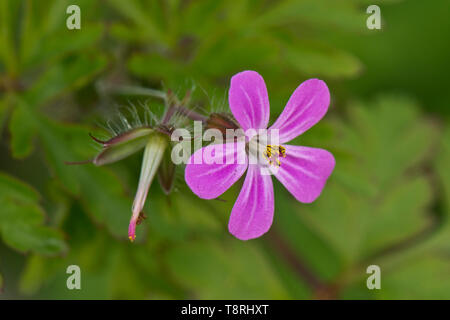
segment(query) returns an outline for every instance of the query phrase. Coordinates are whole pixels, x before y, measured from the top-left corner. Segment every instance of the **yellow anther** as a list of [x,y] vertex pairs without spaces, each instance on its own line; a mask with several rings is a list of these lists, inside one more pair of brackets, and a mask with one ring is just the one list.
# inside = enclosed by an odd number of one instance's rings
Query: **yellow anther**
[[266,154],[268,158],[270,158],[272,154],[272,150],[270,145],[269,144],[266,148],[266,150],[265,154]]
[[266,149],[263,153],[263,157],[268,161],[269,165],[272,165],[281,166],[281,163],[279,159],[280,156],[284,158],[286,157],[286,151],[285,147],[281,146],[273,145],[268,145],[267,144]]
[[285,147],[281,146],[279,146],[279,153],[280,153],[282,157],[286,157],[286,151]]

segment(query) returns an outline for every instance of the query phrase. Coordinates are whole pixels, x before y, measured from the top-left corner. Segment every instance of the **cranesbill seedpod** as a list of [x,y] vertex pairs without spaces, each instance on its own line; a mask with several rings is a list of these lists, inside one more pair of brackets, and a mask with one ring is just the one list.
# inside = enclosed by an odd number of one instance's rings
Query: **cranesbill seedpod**
[[154,177],[159,168],[162,159],[169,142],[167,136],[159,132],[155,132],[149,136],[148,141],[145,147],[138,188],[134,201],[132,209],[132,215],[129,226],[128,232],[128,236],[131,241],[134,241],[136,236],[135,231],[137,225],[148,193],[149,188]]

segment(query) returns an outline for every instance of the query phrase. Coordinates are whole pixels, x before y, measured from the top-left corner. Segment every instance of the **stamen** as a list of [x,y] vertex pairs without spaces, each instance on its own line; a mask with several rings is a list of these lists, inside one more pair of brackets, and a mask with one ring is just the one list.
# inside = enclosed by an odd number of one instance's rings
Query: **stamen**
[[267,145],[265,150],[263,153],[263,157],[268,161],[269,165],[274,165],[280,167],[281,163],[279,159],[280,156],[284,158],[286,157],[286,151],[285,147],[281,146],[271,145]]
[[279,146],[279,152],[282,156],[284,159],[286,156],[286,151],[285,147],[281,146]]

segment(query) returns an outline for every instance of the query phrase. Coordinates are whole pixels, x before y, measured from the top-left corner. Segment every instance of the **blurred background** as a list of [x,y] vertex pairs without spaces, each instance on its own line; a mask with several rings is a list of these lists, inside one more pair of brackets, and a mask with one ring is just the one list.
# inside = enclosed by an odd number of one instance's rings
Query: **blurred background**
[[[239,1],[215,0],[53,0],[0,0],[0,275],[1,299],[188,299],[450,299],[450,80],[450,32],[450,1],[292,0]],[[265,78],[271,105],[271,123],[278,117],[293,90],[304,80],[315,76],[326,81],[333,96],[329,112],[321,122],[292,143],[328,149],[336,156],[337,165],[320,198],[312,204],[300,204],[276,181],[275,186],[275,214],[273,228],[262,238],[245,242],[233,238],[227,231],[228,218],[242,182],[238,183],[223,196],[224,201],[197,199],[183,182],[183,168],[179,168],[176,190],[166,197],[156,181],[152,184],[145,210],[148,217],[139,228],[136,243],[127,241],[127,228],[141,163],[141,153],[109,166],[66,166],[64,162],[91,158],[99,151],[87,133],[106,134],[100,125],[117,114],[117,107],[145,103],[156,110],[162,106],[145,95],[119,93],[109,89],[124,85],[164,90],[171,89],[181,97],[194,86],[193,105],[203,112],[227,108],[227,91],[231,75],[246,69],[256,70]],[[381,7],[382,30],[368,30],[366,8],[373,3]],[[77,264],[81,269],[81,290],[66,289],[66,267]],[[68,30],[66,9],[71,3],[81,7],[81,30]],[[378,265],[381,269],[381,290],[367,290],[367,266]]]

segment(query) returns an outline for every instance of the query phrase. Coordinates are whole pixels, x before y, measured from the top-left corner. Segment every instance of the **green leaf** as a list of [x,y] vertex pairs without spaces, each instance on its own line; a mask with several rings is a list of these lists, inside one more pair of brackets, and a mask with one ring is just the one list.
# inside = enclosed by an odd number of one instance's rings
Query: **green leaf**
[[357,75],[360,71],[362,66],[358,59],[354,56],[342,50],[319,43],[315,42],[308,42],[304,40],[300,41],[296,41],[295,45],[285,45],[285,55],[286,63],[301,72],[309,76],[342,77],[349,77]]
[[[11,247],[23,252],[32,251],[47,255],[59,254],[67,249],[60,233],[53,229],[46,227],[32,225],[25,219],[29,217],[24,217],[24,222],[13,224],[5,223],[1,228],[4,242]],[[29,207],[19,207],[19,211],[16,213],[33,209]]]
[[[227,3],[223,1],[195,1],[190,4],[185,10],[183,15],[179,18],[182,20],[182,24],[185,30],[188,30],[200,38],[209,34],[211,30],[216,30],[217,26],[220,22],[218,18],[223,11],[224,7]],[[232,6],[239,6],[236,2]],[[245,1],[240,1],[239,4],[247,2]]]
[[[233,42],[231,47],[229,38],[222,36],[212,43],[206,43],[198,49],[197,54],[193,63],[193,70],[198,70],[203,67],[209,76],[218,76],[234,72],[238,72],[244,69],[257,69],[265,66],[269,63],[276,63],[277,52],[277,48],[272,41],[262,37],[245,37],[235,35],[237,38]],[[231,31],[230,36],[235,34]],[[249,47],[248,43],[253,43]]]
[[79,195],[82,203],[95,220],[101,224],[107,226],[109,231],[118,237],[123,238],[127,235],[127,228],[130,212],[131,214],[131,199],[125,196],[122,183],[106,169],[95,167],[91,165],[81,166],[72,166],[68,167],[65,162],[79,159],[81,157],[88,157],[88,154],[94,152],[85,142],[88,137],[88,130],[82,127],[63,125],[40,116],[39,121],[39,136],[43,144],[47,159],[55,173],[66,188],[74,195]]
[[[450,283],[449,279],[450,261],[448,253],[450,252],[450,225],[445,218],[440,226],[431,230],[423,236],[405,243],[401,249],[392,250],[391,254],[386,254],[367,261],[367,265],[372,264],[379,265],[381,270],[381,290],[372,293],[374,298],[387,299],[450,299],[449,289]],[[353,279],[343,293],[343,297],[355,297],[355,293],[362,298],[367,298],[366,281],[368,274],[359,274],[360,278]]]
[[88,54],[83,54],[76,57],[75,59],[65,63],[61,63],[56,65],[44,72],[28,91],[25,94],[25,99],[28,104],[36,108],[47,102],[51,99],[67,91],[77,89],[89,82],[105,68],[107,60],[104,56],[91,56]]
[[440,180],[443,185],[445,203],[445,207],[446,217],[450,216],[450,170],[449,166],[450,160],[450,127],[448,123],[444,133],[439,146],[439,153],[436,159],[435,164]]
[[23,203],[35,203],[39,201],[39,194],[32,188],[26,184],[17,179],[10,176],[6,174],[0,173],[0,196],[9,197],[13,198]]
[[8,117],[10,115],[11,105],[11,96],[9,95],[3,95],[0,99],[0,132],[4,132],[3,131],[4,128],[7,123]]
[[154,183],[148,195],[146,205],[146,212],[150,212],[148,219],[150,227],[149,237],[152,242],[156,237],[160,237],[164,241],[184,241],[191,235],[211,234],[215,235],[224,233],[227,229],[222,225],[227,221],[222,221],[215,215],[217,208],[199,199],[188,196],[190,191],[184,188],[178,192],[176,190],[166,197],[158,186]]
[[375,211],[366,223],[370,226],[365,236],[366,240],[362,249],[363,252],[373,252],[389,246],[394,243],[398,243],[412,235],[417,234],[430,226],[433,221],[427,214],[428,208],[433,198],[432,189],[430,183],[427,178],[423,176],[398,181],[393,187],[385,190],[386,194],[380,204],[374,204]]
[[[437,132],[433,126],[422,119],[415,105],[407,99],[396,97],[379,98],[374,104],[368,106],[354,105],[349,108],[350,126],[342,126],[342,132],[337,134],[339,139],[333,148],[348,150],[352,158],[336,158],[337,164],[329,183],[325,188],[324,194],[309,208],[303,206],[298,210],[301,217],[308,225],[312,226],[336,248],[349,264],[370,255],[385,247],[407,238],[428,227],[430,221],[426,211],[433,199],[431,189],[431,184],[426,176],[418,172],[414,175],[407,176],[407,172],[425,161],[436,140]],[[360,181],[370,193],[365,193],[352,186],[353,181]]]
[[136,27],[140,28],[145,31],[148,37],[153,38],[158,40],[162,40],[163,36],[161,32],[157,26],[152,22],[155,20],[148,18],[147,11],[142,8],[138,1],[132,0],[124,2],[119,0],[108,0],[109,4],[118,11],[134,23]]
[[66,246],[60,233],[54,229],[42,225],[44,221],[44,213],[38,203],[38,194],[30,187],[15,179],[2,173],[0,176],[0,190],[2,190],[0,198],[0,204],[2,207],[0,214],[0,232],[5,243],[11,247],[20,251],[25,252],[31,251],[42,254],[51,255],[57,254],[66,250]]
[[383,281],[385,284],[379,294],[380,298],[387,299],[449,299],[450,295],[449,291],[450,285],[450,259],[442,253],[441,255],[431,254],[427,254],[402,261],[402,262],[395,265],[395,269],[390,272],[388,271],[383,274]]
[[15,28],[14,23],[14,18],[17,14],[20,2],[16,1],[7,0],[0,3],[0,27],[1,31],[0,35],[1,39],[0,44],[0,58],[9,75],[16,75],[19,69],[17,55],[14,44],[14,32]]
[[[320,233],[314,227],[307,224],[297,214],[293,213],[297,211],[300,205],[293,203],[284,187],[280,186],[275,190],[275,203],[277,212],[281,212],[274,219],[274,223],[273,228],[285,238],[290,244],[295,253],[308,267],[312,269],[319,278],[327,280],[331,280],[338,275],[342,268],[342,259],[330,241]],[[328,189],[333,186],[327,185],[323,193],[332,193]],[[348,236],[345,229],[340,232]],[[339,224],[336,229],[341,230]],[[345,197],[341,202],[345,202]]]
[[11,148],[14,157],[19,158],[27,157],[33,151],[33,142],[36,131],[39,126],[36,122],[37,120],[29,107],[37,108],[45,102],[66,90],[76,88],[83,85],[105,67],[105,61],[102,57],[93,60],[86,57],[80,57],[66,68],[62,65],[56,66],[46,73],[40,79],[30,90],[25,93],[24,99],[16,99],[17,103],[13,111],[9,127],[11,134]]
[[301,25],[310,25],[319,28],[336,28],[347,31],[353,31],[360,32],[365,23],[366,17],[365,12],[352,3],[348,2],[328,0],[305,0],[301,1],[289,0],[278,1],[278,2],[252,22],[251,26],[256,29],[285,25],[291,23]]
[[31,119],[28,110],[22,104],[17,104],[12,113],[11,119],[9,125],[9,129],[11,133],[11,149],[13,157],[18,158],[24,158],[30,155],[33,149],[33,142],[36,132],[33,119]]
[[358,279],[348,284],[342,293],[342,297],[346,299],[366,299],[371,298],[392,300],[393,299],[449,299],[450,295],[448,289],[450,286],[449,275],[450,261],[447,256],[443,253],[429,251],[425,253],[419,250],[420,254],[413,253],[418,248],[412,248],[406,253],[400,253],[380,261],[373,262],[373,261],[367,263],[366,267],[371,264],[375,264],[379,266],[381,271],[381,290],[367,290],[366,281],[369,275],[364,272],[360,273]]
[[185,74],[185,71],[178,66],[176,62],[168,58],[155,53],[150,54],[134,54],[128,61],[128,67],[130,71],[139,76],[145,77],[150,75],[152,78],[159,79],[165,79],[169,76],[175,73],[180,75],[180,73]]
[[258,299],[262,298],[279,299],[289,299],[288,294],[258,248],[248,243],[244,246],[237,240],[227,241],[225,246],[213,241],[192,242],[177,247],[169,252],[167,258],[169,269],[173,277],[188,289],[195,289],[196,295],[189,298],[206,299]]
[[50,269],[48,265],[46,265],[46,260],[42,256],[36,255],[31,255],[26,262],[20,282],[19,288],[21,292],[29,295],[35,293],[46,279]]
[[[338,296],[346,298],[399,298],[405,292],[401,287],[407,278],[403,273],[420,278],[420,267],[444,277],[447,263],[443,245],[449,238],[449,229],[443,226],[441,232],[435,232],[441,220],[430,211],[435,199],[432,178],[420,168],[430,164],[438,139],[438,131],[435,125],[420,113],[418,107],[409,99],[397,96],[381,96],[372,103],[353,103],[348,108],[348,121],[332,123],[337,133],[320,143],[316,138],[314,147],[321,147],[332,151],[336,159],[336,166],[320,197],[310,205],[300,204],[287,207],[289,202],[278,191],[276,207],[290,214],[281,216],[275,224],[280,234],[284,235],[305,265],[326,282],[337,288]],[[368,291],[366,284],[366,267],[372,264],[380,265],[382,269],[382,288],[380,292]],[[420,279],[420,284],[441,298],[448,283],[439,284],[434,276]],[[434,296],[410,289],[410,297],[421,298]],[[447,168],[448,160],[440,160],[441,168]],[[425,235],[432,237],[423,242]],[[302,139],[303,143],[310,139]]]
[[88,136],[88,130],[82,127],[57,123],[38,113],[23,101],[23,107],[32,115],[33,125],[36,129],[44,150],[46,158],[52,171],[59,179],[65,189],[70,191],[74,195],[81,196],[82,202],[92,217],[102,225],[106,225],[111,233],[125,239],[131,205],[131,200],[125,196],[121,182],[107,170],[90,166],[67,166],[65,162],[77,160],[81,157],[88,158],[93,151],[86,143]]
[[87,25],[83,24],[83,30],[80,32],[73,31],[64,26],[60,27],[57,31],[50,34],[44,37],[39,44],[35,44],[33,51],[28,54],[30,57],[23,63],[25,67],[30,68],[36,65],[48,64],[54,61],[62,58],[74,52],[80,52],[82,53],[87,51],[86,49],[92,48],[99,40],[103,31],[103,27],[100,25]]

